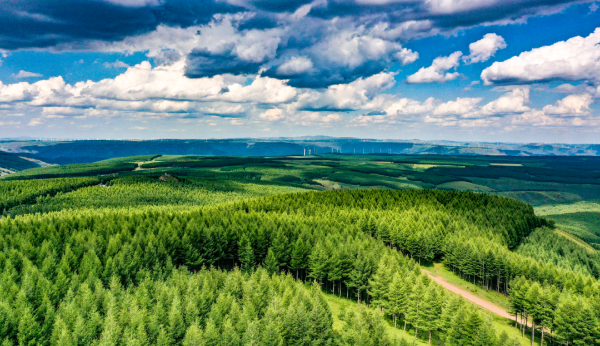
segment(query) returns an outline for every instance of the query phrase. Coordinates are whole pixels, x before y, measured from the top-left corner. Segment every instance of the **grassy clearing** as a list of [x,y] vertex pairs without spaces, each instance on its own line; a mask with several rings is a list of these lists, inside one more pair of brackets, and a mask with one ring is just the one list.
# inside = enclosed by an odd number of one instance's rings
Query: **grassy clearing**
[[519,167],[523,166],[522,164],[518,163],[490,163],[491,166],[497,166],[514,167]]
[[535,211],[537,215],[556,215],[576,213],[587,212],[600,212],[600,203],[592,201],[583,201],[575,203],[569,204],[551,205],[536,207]]
[[577,237],[567,232],[557,229],[556,228],[555,233],[568,239],[588,250],[592,252],[593,252],[597,251],[591,246],[584,241]]
[[412,164],[412,168],[415,170],[424,171],[430,168],[441,166],[442,165],[432,164]]
[[334,182],[328,180],[324,180],[316,179],[318,180],[314,180],[319,183],[323,186],[324,190],[339,190],[344,189],[340,183]]
[[579,213],[576,213],[553,215],[544,216],[555,221],[558,228],[574,235],[589,243],[595,243],[600,244],[600,212],[583,212]]
[[457,181],[453,182],[449,182],[437,185],[438,188],[446,188],[455,190],[464,191],[469,190],[467,191],[486,192],[492,192],[495,190],[487,186],[475,184],[470,182],[462,181]]
[[530,204],[534,206],[542,206],[550,204],[563,203],[570,203],[580,201],[584,198],[576,194],[566,192],[558,191],[510,191],[508,192],[502,192],[496,193],[499,195],[523,201]]

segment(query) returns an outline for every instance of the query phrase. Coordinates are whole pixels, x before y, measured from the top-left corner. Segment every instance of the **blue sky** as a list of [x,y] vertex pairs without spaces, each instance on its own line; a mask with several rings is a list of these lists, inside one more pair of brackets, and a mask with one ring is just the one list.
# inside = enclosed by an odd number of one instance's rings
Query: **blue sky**
[[0,17],[0,137],[85,138],[213,138],[321,135],[398,139],[433,139],[490,141],[600,143],[600,28],[600,10],[594,1],[495,0],[301,0],[284,2],[264,0],[86,0],[19,2],[0,0],[3,11]]

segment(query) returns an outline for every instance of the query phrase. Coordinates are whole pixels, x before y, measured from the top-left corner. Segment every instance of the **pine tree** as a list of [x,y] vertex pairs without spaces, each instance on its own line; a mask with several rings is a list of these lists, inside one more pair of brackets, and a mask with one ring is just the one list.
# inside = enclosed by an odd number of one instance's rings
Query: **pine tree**
[[516,317],[524,311],[524,298],[523,291],[521,288],[524,284],[524,277],[520,277],[510,282],[510,287],[509,293],[510,313],[515,315],[515,328],[518,322]]
[[19,345],[27,346],[32,345],[37,345],[40,336],[41,329],[39,325],[35,319],[28,305],[25,305],[22,311],[21,317],[18,326],[18,335]]
[[260,328],[260,324],[258,320],[254,320],[249,323],[247,328],[244,334],[242,344],[246,346],[260,346],[262,341],[262,337]]
[[298,279],[298,275],[300,270],[306,270],[308,266],[309,257],[310,249],[307,243],[307,239],[305,237],[305,233],[302,233],[297,239],[292,251],[291,258],[290,269],[294,271],[296,275],[296,279]]
[[114,296],[110,296],[107,298],[108,302],[108,310],[104,322],[102,333],[99,342],[99,346],[113,346],[118,345],[121,333],[121,329],[117,319],[117,308]]
[[421,304],[421,311],[419,314],[417,323],[421,329],[429,331],[429,345],[431,345],[432,332],[438,329],[442,311],[442,299],[441,294],[438,290],[437,285],[432,283],[429,286]]
[[261,345],[268,346],[284,346],[284,341],[281,335],[278,324],[277,322],[271,319],[268,319],[261,332]]
[[269,273],[270,274],[274,274],[279,272],[279,266],[280,262],[279,261],[276,257],[274,251],[270,247],[267,254],[267,255],[265,259],[264,267]]
[[462,327],[464,336],[462,340],[463,340],[465,346],[475,346],[482,345],[485,343],[478,343],[481,331],[480,330],[483,325],[483,321],[479,313],[475,308],[471,308],[468,314],[467,318]]
[[321,283],[324,278],[326,278],[327,273],[328,269],[328,257],[324,248],[322,244],[319,241],[314,248],[310,256],[309,263],[309,269],[310,271],[309,276],[317,280]]
[[203,335],[203,339],[202,346],[220,346],[221,342],[220,343],[221,336],[215,323],[212,319],[209,319],[206,325]]
[[422,305],[426,292],[426,288],[422,281],[421,277],[419,277],[416,283],[412,288],[407,301],[407,310],[405,319],[409,323],[415,328],[415,340],[418,334],[418,330],[419,314],[421,313]]
[[288,239],[283,230],[280,228],[277,233],[270,249],[272,249],[274,253],[275,257],[279,262],[279,267],[284,269],[289,267],[290,261],[290,248],[289,244]]
[[241,263],[241,267],[243,272],[250,273],[254,270],[255,262],[254,254],[251,242],[245,233],[241,238],[238,245],[239,251],[238,257]]
[[159,332],[156,343],[157,346],[169,346],[173,344],[173,342],[170,338],[167,331],[163,328],[162,324],[159,329]]
[[361,293],[367,290],[369,284],[369,280],[371,276],[374,269],[375,264],[372,257],[368,253],[360,252],[354,262],[353,268],[350,274],[350,278],[351,287],[355,288],[357,297],[357,303],[360,304]]
[[[397,271],[393,276],[389,288],[389,303],[388,310],[389,308],[389,313],[393,315],[394,327],[397,328],[397,319],[402,315],[406,313],[407,301],[407,287],[404,280],[400,274]],[[404,325],[404,330],[406,330],[406,321]]]
[[182,340],[185,335],[186,329],[183,317],[180,299],[179,295],[176,294],[173,300],[169,313],[168,319],[169,323],[168,325],[169,337],[173,342],[178,343]]
[[439,323],[439,327],[441,331],[444,335],[444,340],[447,340],[453,332],[454,324],[454,320],[456,317],[464,308],[465,303],[462,297],[458,296],[454,296],[446,300],[444,306],[443,304],[442,312]]
[[[240,338],[232,321],[230,318],[227,318],[223,324],[221,336],[221,344],[224,346],[240,346]],[[188,346],[187,344],[183,346]]]
[[371,304],[375,307],[379,308],[383,311],[388,308],[390,283],[391,283],[393,277],[392,268],[387,261],[389,261],[387,257],[383,257],[379,262],[378,268],[369,283],[369,289],[368,293],[372,296]]

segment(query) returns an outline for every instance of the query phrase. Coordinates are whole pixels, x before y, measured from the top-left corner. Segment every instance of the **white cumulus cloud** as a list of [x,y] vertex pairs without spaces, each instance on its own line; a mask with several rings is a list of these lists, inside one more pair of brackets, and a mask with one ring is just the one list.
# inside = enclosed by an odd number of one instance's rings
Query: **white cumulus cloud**
[[565,80],[569,81],[584,80],[589,80],[597,84],[600,82],[600,37],[600,28],[598,28],[586,38],[578,36],[565,41],[561,41],[553,44],[528,51],[502,62],[496,62],[481,72],[481,77],[485,85],[490,85],[496,83],[522,83],[541,82],[549,80]]
[[277,68],[277,72],[284,75],[295,75],[303,73],[309,70],[313,67],[313,63],[309,58],[303,57],[295,57],[284,63]]
[[34,118],[32,119],[31,119],[27,126],[37,126],[42,124],[45,122],[40,118]]
[[470,55],[463,57],[463,61],[464,61],[470,64],[475,63],[484,62],[490,59],[498,50],[503,49],[507,47],[505,40],[500,36],[494,33],[487,33],[482,39],[472,43],[469,45]]
[[484,115],[498,115],[527,112],[531,109],[525,104],[529,103],[529,97],[530,93],[529,88],[516,88],[497,99],[483,106],[481,110]]
[[324,92],[312,91],[312,90],[299,95],[296,107],[302,109],[323,109],[354,110],[361,109],[364,105],[375,97],[378,93],[391,87],[395,84],[394,74],[383,72],[367,78],[360,78],[348,84],[342,84],[329,86]]
[[481,98],[462,98],[458,97],[455,101],[451,101],[438,105],[432,113],[437,116],[454,115],[466,115],[472,112],[476,109],[477,104],[483,99]]
[[20,72],[16,74],[12,74],[12,77],[18,79],[36,77],[42,77],[42,74],[21,70]]
[[446,57],[438,57],[434,59],[432,65],[427,68],[423,67],[414,74],[407,77],[407,83],[419,83],[442,82],[453,80],[457,78],[460,74],[457,72],[451,73],[446,71],[459,66],[459,60],[463,52],[457,51]]
[[589,114],[591,110],[590,106],[593,101],[592,95],[588,94],[583,94],[579,95],[570,95],[562,99],[557,101],[555,105],[548,105],[543,108],[544,113],[549,115],[570,116],[578,116],[585,115]]
[[272,122],[281,120],[285,118],[282,109],[276,108],[272,108],[274,109],[270,109],[259,115],[259,119],[267,121]]
[[415,61],[419,58],[419,54],[418,53],[406,48],[402,48],[402,49],[393,55],[404,65],[410,64],[411,63]]

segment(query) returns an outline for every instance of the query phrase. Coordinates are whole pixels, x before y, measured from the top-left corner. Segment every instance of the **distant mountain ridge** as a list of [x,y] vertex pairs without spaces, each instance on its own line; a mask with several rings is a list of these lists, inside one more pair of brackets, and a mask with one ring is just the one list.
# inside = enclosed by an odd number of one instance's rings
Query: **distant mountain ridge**
[[117,157],[155,154],[170,155],[250,156],[310,155],[327,153],[358,154],[394,154],[417,155],[421,154],[454,155],[532,156],[552,155],[569,156],[581,155],[600,156],[600,145],[596,144],[496,143],[402,140],[383,140],[352,138],[339,138],[323,136],[304,136],[297,137],[226,139],[199,140],[195,139],[184,140],[174,139],[150,140],[82,140],[64,141],[20,140],[0,141],[0,152],[11,153],[53,164],[88,163]]

